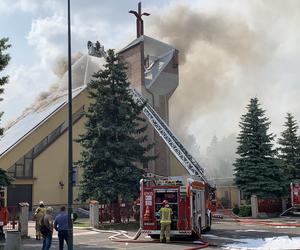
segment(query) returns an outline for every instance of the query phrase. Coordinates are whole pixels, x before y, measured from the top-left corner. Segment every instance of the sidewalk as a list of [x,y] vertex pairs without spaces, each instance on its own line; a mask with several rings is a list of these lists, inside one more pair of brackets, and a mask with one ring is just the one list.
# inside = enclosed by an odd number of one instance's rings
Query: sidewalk
[[[93,231],[88,228],[79,228],[75,227],[73,235],[74,235],[74,250],[85,249],[94,250],[99,249],[99,246],[93,248],[93,245],[89,245],[87,241],[85,244],[82,244],[82,236],[83,238],[87,237],[91,237],[97,235],[98,233]],[[21,243],[21,249],[36,250],[40,250],[42,247],[42,240],[36,240],[35,237],[35,222],[33,221],[29,221],[28,226],[28,238],[22,238]],[[51,249],[58,249],[59,247],[57,232],[55,231],[54,230]],[[0,245],[0,250],[4,249],[5,243],[6,242],[1,242]],[[65,249],[67,249],[66,243],[65,245]]]

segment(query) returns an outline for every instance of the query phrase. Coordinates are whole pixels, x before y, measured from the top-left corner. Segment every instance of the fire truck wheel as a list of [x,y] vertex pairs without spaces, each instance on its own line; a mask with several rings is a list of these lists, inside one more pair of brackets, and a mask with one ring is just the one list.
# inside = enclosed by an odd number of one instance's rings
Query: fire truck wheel
[[212,221],[211,216],[206,215],[207,226],[205,230],[205,232],[207,232],[211,230],[211,223]]

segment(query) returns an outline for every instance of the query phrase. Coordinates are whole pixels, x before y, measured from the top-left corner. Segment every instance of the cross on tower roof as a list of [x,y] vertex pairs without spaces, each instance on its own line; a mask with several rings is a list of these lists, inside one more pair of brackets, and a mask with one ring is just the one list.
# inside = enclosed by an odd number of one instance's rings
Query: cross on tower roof
[[137,38],[143,35],[144,34],[144,30],[142,17],[143,15],[148,16],[151,14],[145,12],[141,13],[141,2],[139,2],[138,5],[138,12],[136,11],[131,10],[128,12],[135,15],[137,19],[136,20],[137,36]]

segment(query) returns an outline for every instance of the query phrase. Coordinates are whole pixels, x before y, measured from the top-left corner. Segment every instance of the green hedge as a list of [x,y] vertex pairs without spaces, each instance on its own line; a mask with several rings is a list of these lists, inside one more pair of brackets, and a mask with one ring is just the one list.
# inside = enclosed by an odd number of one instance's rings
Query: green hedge
[[240,205],[239,212],[239,216],[244,217],[248,217],[252,215],[251,208],[251,206],[249,205],[242,205],[241,207]]
[[239,215],[240,210],[238,206],[239,205],[234,205],[233,209],[232,210],[232,211],[234,214]]

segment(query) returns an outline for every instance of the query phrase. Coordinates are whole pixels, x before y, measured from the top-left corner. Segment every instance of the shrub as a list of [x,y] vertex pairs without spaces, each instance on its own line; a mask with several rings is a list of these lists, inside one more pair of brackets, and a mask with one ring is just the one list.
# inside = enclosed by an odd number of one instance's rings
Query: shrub
[[233,213],[237,215],[240,213],[240,209],[239,209],[238,205],[235,204],[232,210]]
[[240,209],[239,214],[239,216],[243,217],[247,217],[252,215],[251,208],[251,206],[247,205],[242,205],[241,207],[240,205],[239,211]]

